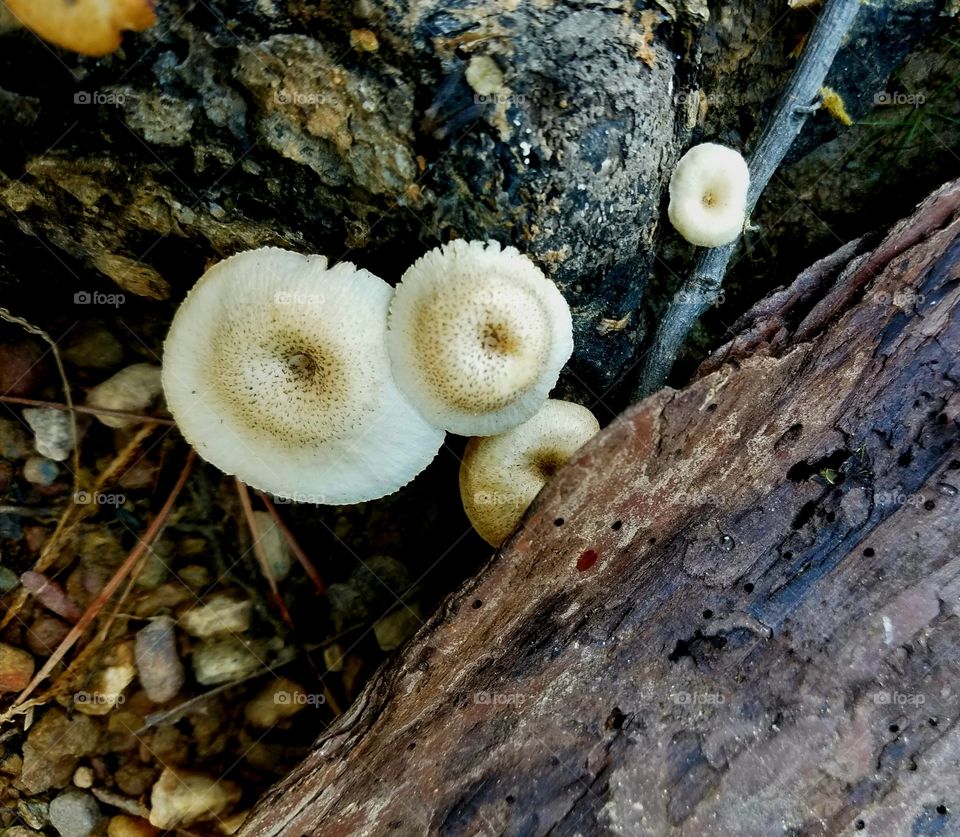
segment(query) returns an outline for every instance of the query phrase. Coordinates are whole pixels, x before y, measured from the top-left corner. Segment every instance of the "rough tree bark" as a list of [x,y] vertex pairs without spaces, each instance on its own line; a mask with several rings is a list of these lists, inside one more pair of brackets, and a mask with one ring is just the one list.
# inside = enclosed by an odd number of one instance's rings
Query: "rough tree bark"
[[960,180],[941,188],[880,241],[853,241],[747,314],[735,339],[706,363],[698,378],[682,391],[664,390],[635,405],[590,443],[541,494],[522,527],[373,680],[298,769],[262,800],[242,834],[805,834],[955,834],[960,733],[956,678],[960,620],[960,352]]

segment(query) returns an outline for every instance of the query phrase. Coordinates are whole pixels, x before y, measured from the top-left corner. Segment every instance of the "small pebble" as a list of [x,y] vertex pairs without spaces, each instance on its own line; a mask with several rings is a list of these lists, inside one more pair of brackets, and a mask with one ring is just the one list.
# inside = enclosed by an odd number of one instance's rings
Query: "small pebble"
[[267,563],[275,580],[279,582],[287,577],[293,565],[294,557],[285,538],[275,524],[269,512],[256,511],[254,515],[254,522],[259,535],[259,542],[265,555]]
[[24,458],[32,452],[31,440],[29,435],[19,422],[5,418],[0,420],[0,456],[9,460],[15,460]]
[[77,712],[94,716],[106,715],[119,705],[125,702],[124,691],[136,676],[137,670],[133,662],[134,655],[133,642],[124,642],[112,647],[104,657],[102,667],[97,669],[92,679],[80,690],[74,693],[74,707]]
[[41,718],[31,727],[22,749],[23,759],[23,768],[16,786],[33,797],[53,787],[62,788],[69,783],[81,758],[98,753],[100,728],[98,723],[86,715],[74,714],[70,719],[58,708],[48,708]]
[[30,483],[43,486],[49,486],[56,480],[59,474],[59,466],[52,460],[44,457],[35,455],[28,458],[24,465],[23,472],[24,478]]
[[217,636],[226,636],[245,633],[251,625],[253,603],[248,599],[238,599],[228,594],[220,593],[212,595],[202,604],[191,608],[180,616],[179,623],[188,634],[201,639],[206,639]]
[[0,593],[5,593],[16,588],[20,584],[19,577],[13,571],[6,567],[0,567]]
[[149,699],[155,703],[164,703],[175,697],[185,683],[185,672],[177,651],[174,619],[168,616],[161,616],[154,619],[137,633],[135,643],[135,657],[140,681]]
[[117,338],[104,327],[96,323],[82,325],[74,329],[66,346],[61,351],[63,358],[75,366],[94,369],[109,369],[117,367],[123,360],[123,347]]
[[334,643],[324,649],[323,655],[327,670],[333,673],[341,672],[343,669],[345,652],[342,646],[338,643]]
[[[138,413],[147,409],[150,405],[162,392],[160,367],[140,362],[125,368],[89,391],[87,398],[87,406]],[[98,415],[97,419],[108,427],[117,428],[129,427],[138,423],[136,419],[105,415]]]
[[51,824],[62,837],[89,837],[102,828],[103,817],[96,799],[91,795],[79,789],[72,788],[59,793],[50,804],[49,815]]
[[48,657],[53,654],[56,649],[69,632],[70,625],[55,616],[45,615],[37,618],[31,625],[26,634],[26,643],[30,651],[41,657]]
[[407,607],[402,607],[375,622],[373,627],[378,644],[382,650],[387,651],[397,648],[418,630],[423,623],[420,617],[420,607],[415,603]]
[[[245,706],[245,716],[249,722],[255,726],[265,729],[271,728],[283,719],[291,717],[307,707],[309,698],[300,684],[286,677],[281,677],[269,683]],[[310,703],[318,705],[322,697],[317,697]]]
[[47,362],[44,356],[46,351],[39,343],[29,340],[25,340],[12,343],[0,343],[0,393],[13,396],[30,396],[41,383],[47,371]]
[[943,482],[937,483],[937,489],[940,494],[951,497],[956,496],[959,490],[954,485]]
[[20,692],[28,685],[34,673],[35,663],[32,655],[25,651],[6,644],[0,643],[0,693],[15,692]]
[[147,821],[141,818],[123,814],[111,818],[108,824],[107,837],[155,837],[159,831]]
[[195,646],[192,653],[192,663],[195,676],[200,685],[210,686],[242,679],[265,667],[263,652],[235,637],[222,640],[204,641]]
[[22,411],[24,419],[34,432],[34,444],[38,453],[57,462],[67,460],[73,448],[73,435],[71,422],[68,412],[59,410],[43,408],[27,408]]
[[73,783],[77,788],[88,789],[94,784],[94,772],[92,768],[86,765],[84,765],[77,768],[73,777]]
[[170,829],[217,817],[240,799],[241,789],[230,781],[219,781],[200,773],[189,771],[175,771],[166,767],[151,791],[150,814],[150,823],[160,829]]

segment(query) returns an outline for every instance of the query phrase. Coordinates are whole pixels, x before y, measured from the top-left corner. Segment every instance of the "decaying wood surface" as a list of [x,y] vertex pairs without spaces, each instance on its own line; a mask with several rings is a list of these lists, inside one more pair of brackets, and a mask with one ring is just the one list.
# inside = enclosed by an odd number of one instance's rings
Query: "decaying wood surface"
[[960,181],[945,186],[881,240],[854,242],[745,315],[740,335],[706,364],[694,384],[652,395],[622,415],[551,482],[516,535],[374,679],[303,764],[259,804],[242,834],[739,834],[958,834],[960,575],[960,392]]

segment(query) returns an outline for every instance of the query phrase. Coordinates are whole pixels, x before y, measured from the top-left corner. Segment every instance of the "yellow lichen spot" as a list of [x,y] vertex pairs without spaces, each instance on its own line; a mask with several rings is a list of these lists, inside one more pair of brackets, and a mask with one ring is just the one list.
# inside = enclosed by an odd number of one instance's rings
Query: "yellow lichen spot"
[[485,55],[474,55],[469,62],[465,74],[467,82],[474,91],[482,96],[489,96],[501,92],[504,86],[504,79],[502,71],[493,59]]
[[350,34],[350,42],[352,47],[357,50],[363,52],[376,52],[379,47],[378,39],[374,33],[368,29],[353,29]]
[[845,126],[849,126],[853,125],[853,121],[847,111],[842,97],[837,91],[829,87],[825,86],[820,89],[821,102],[824,109]]

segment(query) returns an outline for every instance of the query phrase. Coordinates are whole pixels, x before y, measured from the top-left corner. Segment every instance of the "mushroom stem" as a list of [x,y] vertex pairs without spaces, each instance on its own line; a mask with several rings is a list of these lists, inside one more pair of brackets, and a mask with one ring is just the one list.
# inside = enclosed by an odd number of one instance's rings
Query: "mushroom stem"
[[[827,0],[790,81],[762,134],[749,161],[750,183],[747,198],[747,217],[805,123],[811,108],[817,101],[827,73],[859,10],[862,0]],[[731,257],[740,237],[727,245],[703,250],[690,275],[677,291],[661,320],[642,368],[633,399],[638,400],[662,387],[693,324],[718,296]]]

